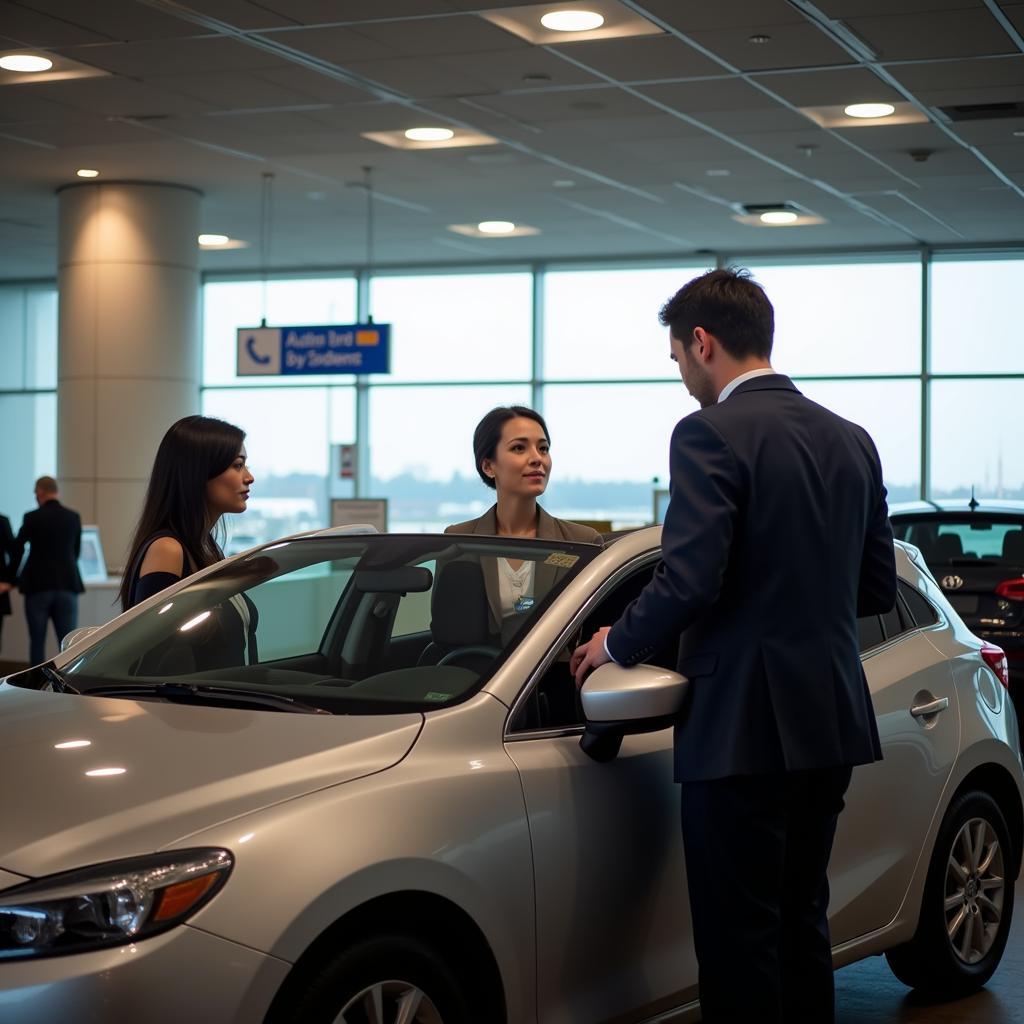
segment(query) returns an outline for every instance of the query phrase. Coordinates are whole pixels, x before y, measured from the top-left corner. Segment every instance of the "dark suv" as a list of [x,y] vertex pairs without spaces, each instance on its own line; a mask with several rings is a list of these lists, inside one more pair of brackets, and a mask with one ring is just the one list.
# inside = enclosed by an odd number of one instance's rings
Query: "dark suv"
[[895,537],[917,546],[951,604],[974,634],[1004,649],[1008,661],[1011,691],[1020,716],[1024,718],[1024,501],[977,501],[973,499],[918,502],[894,505],[889,509]]

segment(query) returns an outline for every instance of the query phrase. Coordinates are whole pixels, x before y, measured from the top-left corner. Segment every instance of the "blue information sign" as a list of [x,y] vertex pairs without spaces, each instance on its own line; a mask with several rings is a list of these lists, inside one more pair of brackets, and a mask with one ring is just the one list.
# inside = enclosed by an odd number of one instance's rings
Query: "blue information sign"
[[237,372],[239,376],[260,375],[357,374],[388,373],[390,369],[390,324],[367,324],[241,328],[237,332]]

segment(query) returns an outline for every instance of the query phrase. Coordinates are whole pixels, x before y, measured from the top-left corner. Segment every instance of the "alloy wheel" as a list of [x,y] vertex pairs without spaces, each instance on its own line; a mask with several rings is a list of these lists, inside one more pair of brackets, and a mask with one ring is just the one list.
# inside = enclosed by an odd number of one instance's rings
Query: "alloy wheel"
[[444,1024],[442,1016],[429,996],[415,984],[399,980],[391,980],[376,983],[362,990],[347,1002],[335,1019],[333,1024]]
[[1002,848],[997,835],[991,824],[985,818],[975,817],[965,822],[954,839],[947,864],[944,907],[948,940],[955,954],[964,964],[973,965],[981,961],[991,949],[999,933],[1006,882]]

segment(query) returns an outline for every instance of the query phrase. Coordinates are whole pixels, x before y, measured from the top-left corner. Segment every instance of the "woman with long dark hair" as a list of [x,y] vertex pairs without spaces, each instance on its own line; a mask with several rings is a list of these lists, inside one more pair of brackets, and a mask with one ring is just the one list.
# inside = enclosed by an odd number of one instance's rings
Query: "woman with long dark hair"
[[244,512],[253,476],[247,465],[243,430],[222,420],[197,415],[183,418],[169,428],[158,447],[141,515],[129,551],[120,591],[121,605],[124,611],[192,573],[224,558],[213,532],[224,514]]

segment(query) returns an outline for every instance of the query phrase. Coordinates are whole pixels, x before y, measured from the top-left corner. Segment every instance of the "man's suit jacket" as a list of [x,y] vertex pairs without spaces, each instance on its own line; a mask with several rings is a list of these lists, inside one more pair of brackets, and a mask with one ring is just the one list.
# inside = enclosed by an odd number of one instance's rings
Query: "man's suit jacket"
[[691,680],[688,701],[675,730],[675,774],[678,782],[866,763],[882,757],[875,718],[858,651],[856,617],[891,610],[896,596],[895,560],[880,463],[868,433],[805,398],[787,377],[773,373],[745,381],[723,402],[691,414],[675,427],[670,448],[671,494],[662,536],[663,560],[652,581],[607,635],[608,651],[621,665],[640,662],[672,636],[682,633],[678,667]]
[[[555,518],[538,505],[537,539],[602,544],[600,533],[588,526]],[[484,581],[490,610],[492,631],[500,633],[503,620],[496,560],[485,558],[480,560],[484,570]],[[478,518],[449,526],[445,530],[445,534],[468,534],[497,535],[496,504]],[[546,594],[560,574],[560,569],[542,562],[534,570],[534,593],[539,596]]]
[[81,540],[81,521],[78,513],[61,505],[56,499],[50,499],[38,508],[25,514],[15,545],[15,553],[19,564],[25,545],[29,544],[29,554],[19,578],[19,588],[23,594],[57,590],[82,593],[84,589],[78,568]]
[[[15,541],[9,518],[0,514],[0,582],[15,583],[18,564],[14,561],[15,551]],[[10,596],[6,593],[0,594],[0,617],[11,614]]]

